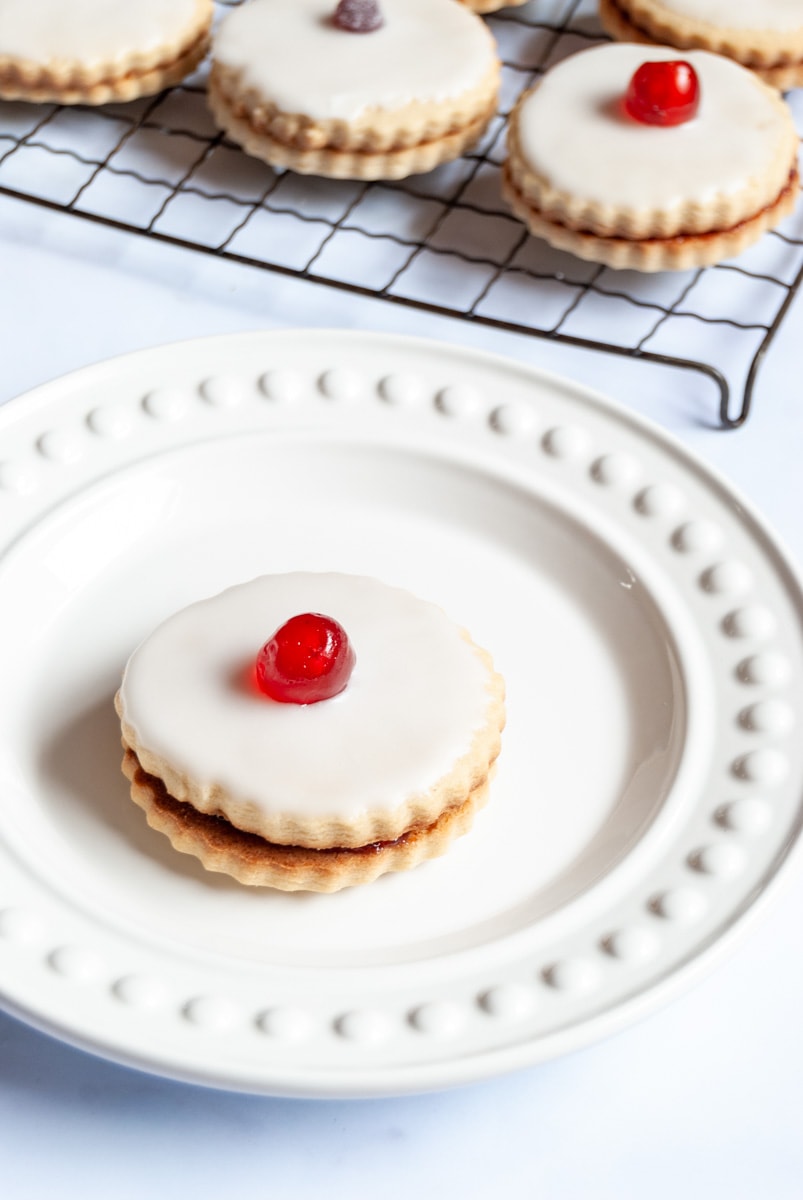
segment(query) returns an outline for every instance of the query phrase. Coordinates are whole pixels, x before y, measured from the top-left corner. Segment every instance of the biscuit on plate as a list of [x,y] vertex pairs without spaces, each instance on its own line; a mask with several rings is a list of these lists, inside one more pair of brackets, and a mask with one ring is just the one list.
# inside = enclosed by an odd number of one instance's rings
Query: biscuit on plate
[[302,572],[260,577],[184,608],[157,627],[130,656],[116,700],[124,748],[123,770],[150,824],[167,835],[175,849],[196,856],[208,870],[223,872],[246,884],[289,890],[333,891],[412,866],[443,853],[484,804],[505,718],[503,684],[490,659],[439,607],[366,576]]
[[0,99],[91,105],[132,100],[176,84],[196,67],[207,51],[213,10],[212,0],[134,0],[130,3],[113,0],[3,0],[0,4]]
[[730,59],[703,51],[688,52],[681,61],[675,49],[627,44],[603,44],[576,54],[554,65],[534,88],[522,96],[511,115],[503,185],[507,201],[533,234],[580,257],[614,267],[653,271],[705,266],[740,253],[792,211],[798,195],[797,136],[789,108],[774,89]]
[[394,179],[429,170],[462,154],[476,142],[495,111],[500,69],[494,40],[481,19],[455,0],[317,0],[252,0],[229,13],[215,33],[209,91],[210,109],[221,128],[247,152],[271,164],[308,174],[357,179]]

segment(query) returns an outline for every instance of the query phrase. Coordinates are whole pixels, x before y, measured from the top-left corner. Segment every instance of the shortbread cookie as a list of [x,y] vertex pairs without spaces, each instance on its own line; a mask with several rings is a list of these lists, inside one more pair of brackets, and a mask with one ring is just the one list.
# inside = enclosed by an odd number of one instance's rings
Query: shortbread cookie
[[207,870],[227,874],[246,885],[271,887],[277,890],[331,892],[372,882],[381,875],[411,868],[445,853],[455,839],[469,830],[475,815],[487,800],[489,780],[474,788],[462,805],[447,809],[432,825],[414,829],[392,841],[380,841],[356,848],[309,849],[302,846],[281,845],[241,830],[228,821],[199,812],[189,804],[173,800],[161,780],[144,772],[132,751],[125,751],[122,770],[130,781],[132,798],[145,813],[150,827],[166,835],[176,850],[197,857]]
[[214,40],[208,102],[219,125],[249,153],[274,165],[310,174],[359,179],[398,178],[428,170],[466,151],[482,133],[495,110],[499,79],[499,64],[494,41],[482,20],[455,0],[378,0],[283,0],[252,0],[224,18]]
[[803,84],[803,0],[600,0],[599,13],[604,28],[614,37],[622,41],[670,45],[682,49],[705,49],[725,55],[756,71],[768,82],[782,91]]
[[[552,67],[538,85],[521,98],[510,119],[504,191],[515,213],[540,237],[583,258],[617,267],[652,271],[705,266],[740,253],[793,209],[799,189],[796,162],[798,140],[790,111],[778,94],[751,72],[726,58],[703,51],[692,52],[678,65],[677,52],[668,48],[604,44],[576,54]],[[637,74],[649,83],[680,69],[693,78],[700,103],[695,112],[672,124],[679,113],[657,114],[657,125],[631,115],[625,102]]]
[[153,826],[166,834],[176,849],[197,856],[207,869],[226,873],[245,883],[292,890],[332,891],[412,866],[442,853],[466,829],[485,799],[504,724],[503,684],[489,657],[436,606],[368,577],[337,574],[293,573],[258,578],[181,610],[156,629],[130,657],[116,701],[132,795]]
[[207,52],[213,9],[212,0],[135,0],[129,4],[119,0],[3,0],[0,4],[0,99],[96,105],[114,101],[127,101],[157,92],[180,81],[197,66]]

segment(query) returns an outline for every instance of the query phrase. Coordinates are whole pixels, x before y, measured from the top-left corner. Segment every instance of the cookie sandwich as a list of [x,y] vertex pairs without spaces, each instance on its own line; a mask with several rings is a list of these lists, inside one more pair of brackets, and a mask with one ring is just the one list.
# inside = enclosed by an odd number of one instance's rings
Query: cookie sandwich
[[798,195],[797,136],[790,110],[778,93],[749,70],[722,56],[694,50],[681,59],[673,48],[604,43],[560,61],[517,104],[510,119],[502,188],[513,210],[535,235],[580,257],[615,267],[647,271],[676,270],[709,265],[742,252],[793,210]]
[[215,35],[209,90],[210,107],[219,126],[247,152],[271,164],[308,174],[357,179],[394,179],[429,170],[463,153],[479,138],[495,110],[500,71],[495,42],[482,20],[457,0],[273,0],[252,0],[227,14]]
[[138,0],[134,3],[104,0],[5,0],[0,5],[0,99],[91,105],[130,100],[158,92],[179,82],[199,64],[207,52],[213,11],[213,0]]
[[623,41],[664,44],[683,49],[704,49],[725,55],[754,70],[775,87],[784,90],[803,84],[803,0],[600,0],[599,13],[603,26],[613,37]]
[[196,856],[207,870],[226,873],[242,883],[288,890],[333,891],[411,867],[443,853],[457,836],[467,831],[485,801],[505,719],[503,682],[486,653],[437,606],[371,578],[344,574],[301,572],[260,577],[193,604],[170,617],[143,641],[128,660],[116,701],[124,749],[123,767],[134,801],[145,811],[149,825],[167,835],[175,850]]

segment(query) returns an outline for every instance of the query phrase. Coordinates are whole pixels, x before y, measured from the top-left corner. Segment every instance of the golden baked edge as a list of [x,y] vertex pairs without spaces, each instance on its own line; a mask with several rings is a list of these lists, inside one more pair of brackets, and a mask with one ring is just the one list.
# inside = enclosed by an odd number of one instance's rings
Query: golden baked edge
[[229,875],[242,884],[291,891],[331,892],[369,883],[384,874],[406,870],[445,853],[455,839],[468,831],[476,814],[487,800],[490,774],[474,788],[462,804],[447,810],[431,826],[410,832],[391,842],[378,842],[357,848],[310,849],[306,847],[279,845],[238,829],[223,818],[200,813],[190,805],[173,800],[160,780],[143,771],[133,751],[125,749],[122,770],[129,780],[132,800],[145,812],[149,826],[165,835],[176,851],[196,857],[206,870]]
[[208,103],[216,123],[249,154],[274,166],[291,169],[299,173],[350,179],[397,179],[429,171],[469,150],[481,136],[496,110],[499,84],[499,65],[496,61],[476,88],[448,102],[426,104],[415,101],[397,110],[372,111],[355,120],[315,120],[307,116],[284,112],[240,85],[237,74],[213,62],[208,89]]
[[503,194],[517,217],[522,220],[532,233],[556,248],[568,251],[583,259],[620,269],[633,269],[648,273],[667,270],[683,270],[711,265],[741,253],[793,211],[799,194],[800,184],[797,169],[791,171],[787,183],[773,203],[730,229],[662,238],[631,239],[611,236],[602,236],[568,227],[547,219],[527,202],[517,189],[507,164],[503,171]]

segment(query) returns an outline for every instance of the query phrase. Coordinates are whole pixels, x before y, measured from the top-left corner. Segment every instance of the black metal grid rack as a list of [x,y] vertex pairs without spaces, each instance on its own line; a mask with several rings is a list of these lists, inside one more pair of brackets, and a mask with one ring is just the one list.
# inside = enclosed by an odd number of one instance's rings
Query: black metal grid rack
[[[393,184],[325,180],[276,171],[241,152],[216,129],[205,104],[205,66],[180,85],[157,96],[100,108],[0,103],[0,192],[145,236],[261,268],[505,330],[701,372],[718,387],[721,426],[734,429],[748,418],[758,368],[803,278],[803,215],[799,211],[739,258],[704,270],[644,275],[588,264],[531,237],[505,207],[499,184],[506,118],[518,95],[558,59],[601,38],[593,0],[538,0],[486,18],[499,44],[503,75],[500,109],[480,144],[469,154],[432,172]],[[241,0],[217,0],[219,13]]]

